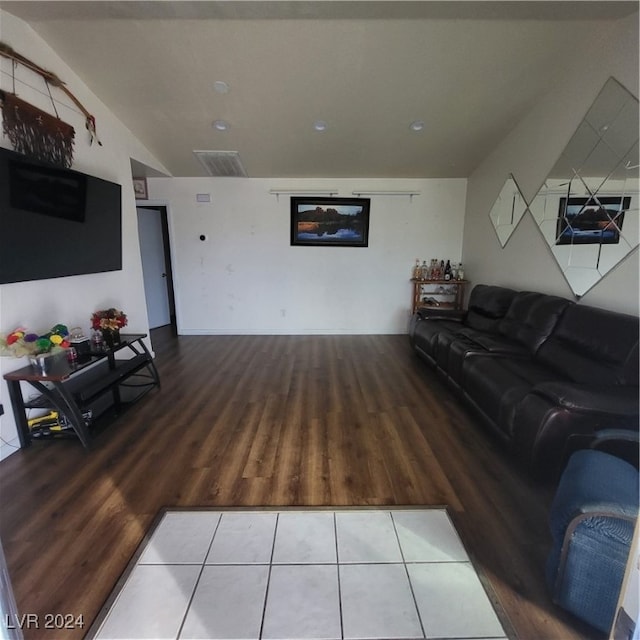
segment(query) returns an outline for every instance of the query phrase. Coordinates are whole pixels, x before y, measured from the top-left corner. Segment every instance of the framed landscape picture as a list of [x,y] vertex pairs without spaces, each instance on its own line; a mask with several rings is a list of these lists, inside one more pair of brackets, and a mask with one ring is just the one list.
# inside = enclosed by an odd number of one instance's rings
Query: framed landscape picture
[[556,238],[556,245],[575,244],[618,244],[623,223],[625,211],[629,209],[631,198],[624,196],[599,196],[560,198],[558,216]]
[[367,247],[368,243],[370,203],[370,198],[335,198],[291,197],[291,245],[308,246],[324,246]]

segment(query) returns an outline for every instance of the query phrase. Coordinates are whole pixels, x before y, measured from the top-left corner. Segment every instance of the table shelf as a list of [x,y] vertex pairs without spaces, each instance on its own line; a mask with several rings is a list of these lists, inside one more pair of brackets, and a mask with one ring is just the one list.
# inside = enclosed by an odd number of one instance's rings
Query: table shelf
[[427,306],[435,308],[446,309],[452,309],[458,311],[463,308],[465,288],[467,284],[467,280],[426,280],[412,279],[413,290],[412,299],[412,314],[414,314],[418,308]]
[[[143,340],[147,334],[122,334],[120,343],[111,349],[90,353],[77,364],[69,364],[62,354],[53,360],[49,370],[44,374],[31,365],[5,374],[21,444],[24,448],[31,444],[32,436],[28,423],[27,412],[32,409],[54,409],[71,428],[63,431],[54,431],[38,439],[77,436],[87,449],[99,425],[105,425],[154,388],[160,388],[160,380],[152,358]],[[38,395],[24,400],[21,385],[23,381],[38,391]],[[115,354],[127,349],[132,357],[116,359]],[[84,417],[90,409],[92,416],[91,422]]]

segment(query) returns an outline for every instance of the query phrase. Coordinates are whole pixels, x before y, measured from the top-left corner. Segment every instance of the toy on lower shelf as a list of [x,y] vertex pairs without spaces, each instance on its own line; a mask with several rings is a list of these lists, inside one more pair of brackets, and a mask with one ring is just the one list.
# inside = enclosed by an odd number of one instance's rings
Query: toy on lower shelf
[[[27,423],[30,431],[31,437],[35,439],[50,436],[67,431],[73,431],[73,427],[69,421],[64,415],[60,415],[57,411],[51,411],[48,413],[28,420]],[[93,417],[91,410],[85,410],[82,414],[86,424],[89,425]]]

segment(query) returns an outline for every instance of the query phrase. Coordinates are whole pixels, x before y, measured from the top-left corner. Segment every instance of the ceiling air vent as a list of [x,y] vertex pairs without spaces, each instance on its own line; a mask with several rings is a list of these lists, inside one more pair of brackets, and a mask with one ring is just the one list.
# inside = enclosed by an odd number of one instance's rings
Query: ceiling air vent
[[237,151],[220,151],[194,150],[193,152],[209,176],[217,177],[248,177],[242,164]]

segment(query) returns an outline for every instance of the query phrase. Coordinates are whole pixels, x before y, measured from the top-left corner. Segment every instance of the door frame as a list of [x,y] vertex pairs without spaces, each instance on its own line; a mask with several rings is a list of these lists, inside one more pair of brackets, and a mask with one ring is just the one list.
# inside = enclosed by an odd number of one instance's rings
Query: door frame
[[171,247],[167,205],[141,200],[136,201],[136,212],[140,209],[149,209],[158,211],[160,215],[162,234],[164,261],[164,272],[166,275],[166,281],[169,309],[170,326],[173,335],[177,335],[177,322],[173,271],[172,264]]

